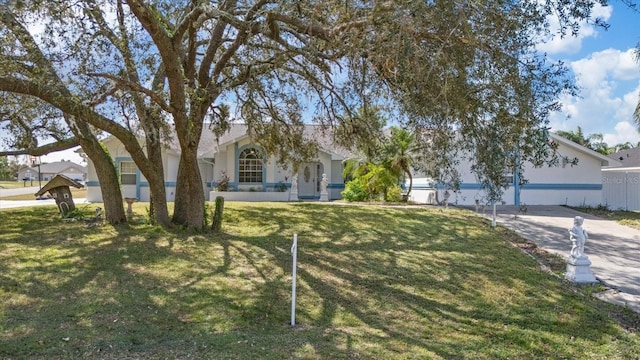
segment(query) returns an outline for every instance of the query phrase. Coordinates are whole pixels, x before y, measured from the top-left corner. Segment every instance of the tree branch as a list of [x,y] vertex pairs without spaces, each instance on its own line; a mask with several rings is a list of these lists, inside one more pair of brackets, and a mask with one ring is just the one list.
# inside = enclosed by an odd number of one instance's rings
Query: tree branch
[[146,95],[165,111],[172,112],[173,108],[165,102],[163,98],[153,91],[133,82],[125,80],[111,74],[103,73],[89,73],[86,75],[91,76],[102,77],[110,80],[122,87],[136,92],[142,93]]
[[34,148],[23,149],[19,150],[5,151],[0,151],[0,156],[10,156],[23,155],[40,156],[49,154],[49,153],[66,150],[80,145],[78,139],[75,137],[71,138],[65,139],[59,141],[41,146]]

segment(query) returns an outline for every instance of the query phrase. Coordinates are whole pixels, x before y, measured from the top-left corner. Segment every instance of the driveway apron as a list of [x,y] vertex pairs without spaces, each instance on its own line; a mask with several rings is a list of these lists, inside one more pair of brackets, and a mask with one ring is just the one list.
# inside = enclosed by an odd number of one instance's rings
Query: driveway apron
[[[573,225],[573,218],[578,215],[585,218],[583,227],[588,233],[588,237],[585,247],[585,253],[592,262],[591,269],[594,276],[612,290],[598,295],[602,299],[611,302],[626,305],[640,313],[640,231],[619,224],[613,221],[586,214],[561,206],[527,206],[526,212],[520,211],[520,207],[512,206],[499,206],[497,220],[499,224],[515,231],[523,237],[533,242],[545,250],[567,257],[571,248],[568,231]],[[482,215],[490,218],[491,214],[488,208]]]

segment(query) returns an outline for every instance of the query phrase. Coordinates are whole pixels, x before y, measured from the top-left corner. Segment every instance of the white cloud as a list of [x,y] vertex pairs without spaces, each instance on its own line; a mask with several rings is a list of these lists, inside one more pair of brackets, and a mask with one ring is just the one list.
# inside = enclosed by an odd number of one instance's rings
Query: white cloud
[[603,138],[604,142],[611,146],[624,143],[629,142],[635,145],[640,141],[640,135],[636,126],[628,121],[624,121],[616,124],[614,128],[615,133],[607,133],[603,134]]
[[[580,97],[574,97],[564,96],[561,100],[564,109],[551,117],[551,126],[553,131],[562,130],[568,131],[575,130],[579,125],[583,130],[585,134],[599,133],[603,134],[604,141],[610,146],[627,142],[635,144],[640,140],[640,135],[633,119],[633,113],[640,99],[640,81],[631,82],[630,90],[625,92],[620,88],[629,86],[629,80],[625,81],[626,75],[622,78],[617,78],[616,66],[610,66],[608,70],[596,75],[592,75],[588,81],[581,81],[583,88]],[[634,77],[640,78],[640,67],[636,66],[635,72],[639,74]],[[602,63],[603,68],[607,65]]]
[[579,86],[583,88],[590,89],[600,87],[615,87],[615,83],[608,82],[612,80],[631,80],[640,78],[640,65],[635,61],[634,54],[635,49],[629,49],[623,52],[616,49],[607,49],[599,52],[592,53],[589,57],[572,62],[571,66],[575,74]]
[[[550,54],[574,54],[580,51],[582,47],[582,42],[585,38],[596,37],[598,33],[595,26],[584,21],[580,23],[580,32],[575,36],[569,33],[561,37],[558,17],[553,15],[548,18],[550,26],[551,36],[542,43],[537,46],[538,50]],[[592,14],[592,18],[600,18],[606,21],[610,18],[613,10],[611,6],[603,6],[596,4],[593,9]]]

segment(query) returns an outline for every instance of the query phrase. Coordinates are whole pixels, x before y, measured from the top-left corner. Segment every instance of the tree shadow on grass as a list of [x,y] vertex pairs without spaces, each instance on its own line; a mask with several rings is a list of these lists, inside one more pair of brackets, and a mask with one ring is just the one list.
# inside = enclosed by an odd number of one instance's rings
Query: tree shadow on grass
[[[2,236],[0,263],[6,271],[0,277],[0,285],[12,301],[3,305],[0,357],[143,357],[296,358],[384,358],[412,354],[417,357],[469,358],[542,357],[576,357],[584,346],[624,335],[588,301],[566,291],[556,279],[539,272],[534,264],[524,265],[520,252],[501,242],[479,219],[462,212],[442,214],[412,209],[374,209],[299,204],[277,207],[229,206],[225,213],[224,234],[195,234],[149,227],[92,229],[67,227],[68,233],[45,236],[61,229],[55,221],[43,222],[48,230],[24,227],[31,237]],[[290,310],[291,234],[299,233],[298,327],[288,327]],[[563,343],[577,334],[575,345]]]

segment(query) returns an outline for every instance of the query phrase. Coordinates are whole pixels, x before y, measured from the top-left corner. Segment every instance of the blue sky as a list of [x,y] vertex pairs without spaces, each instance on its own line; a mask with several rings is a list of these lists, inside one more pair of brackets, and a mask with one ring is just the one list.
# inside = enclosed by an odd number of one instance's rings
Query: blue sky
[[[605,140],[610,146],[628,141],[636,145],[640,140],[640,136],[632,115],[640,96],[640,66],[635,59],[634,50],[640,39],[640,28],[635,25],[640,23],[640,14],[628,8],[618,0],[613,0],[609,7],[597,7],[594,11],[594,15],[603,18],[611,27],[607,30],[584,23],[577,37],[554,38],[539,47],[540,51],[546,52],[551,59],[564,61],[573,71],[581,90],[579,97],[562,97],[563,110],[553,115],[550,120],[552,131],[563,130],[574,130],[580,125],[586,134],[597,133],[603,134]],[[43,162],[51,162],[63,159],[80,163],[82,159],[72,151],[65,151],[41,157]]]
[[574,130],[580,125],[586,134],[597,133],[603,134],[605,142],[610,146],[629,141],[635,145],[640,140],[640,136],[633,119],[633,112],[638,102],[640,91],[640,66],[635,58],[635,48],[640,40],[640,29],[636,26],[640,21],[640,14],[628,8],[619,0],[606,7],[595,8],[594,14],[606,20],[611,25],[608,30],[585,24],[577,38],[554,39],[546,44],[540,46],[540,50],[546,51],[551,58],[564,61],[574,72],[577,82],[581,89],[579,97],[562,97],[563,110],[551,117],[552,131],[563,130]]

